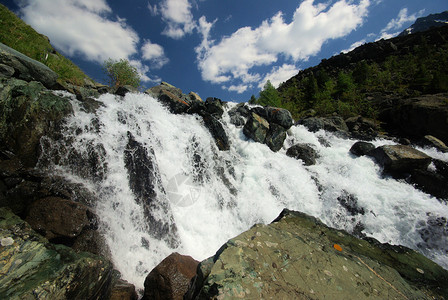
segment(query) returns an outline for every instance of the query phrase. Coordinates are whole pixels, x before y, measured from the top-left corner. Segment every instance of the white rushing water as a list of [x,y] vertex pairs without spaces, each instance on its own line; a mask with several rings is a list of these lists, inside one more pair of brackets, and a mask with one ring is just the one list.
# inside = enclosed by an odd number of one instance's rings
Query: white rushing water
[[[282,150],[274,154],[267,146],[247,139],[241,129],[230,124],[228,114],[224,114],[222,121],[231,142],[230,151],[219,151],[199,115],[173,115],[156,100],[145,94],[128,94],[123,98],[107,94],[97,100],[103,104],[95,114],[83,111],[79,102],[72,99],[76,114],[67,121],[65,133],[66,142],[84,156],[100,148],[100,170],[104,170],[104,175],[99,181],[81,177],[74,162],[59,162],[55,169],[74,181],[82,183],[100,199],[96,206],[96,211],[101,221],[101,230],[110,248],[114,264],[124,278],[141,289],[148,272],[164,258],[174,251],[202,260],[212,255],[229,239],[248,229],[256,223],[270,223],[285,208],[301,211],[319,218],[327,225],[352,232],[358,222],[364,226],[363,233],[384,242],[403,245],[420,251],[447,269],[448,257],[446,253],[447,235],[432,228],[434,235],[424,242],[420,233],[428,228],[428,219],[448,216],[448,206],[404,182],[382,177],[380,168],[368,157],[355,158],[348,151],[356,140],[345,140],[323,131],[312,133],[302,126],[293,126]],[[145,223],[142,208],[137,204],[129,183],[123,155],[128,141],[128,132],[147,149],[156,165],[162,186],[157,188],[157,201],[167,202],[177,228],[179,246],[174,248],[154,237]],[[298,142],[312,144],[320,156],[316,165],[305,167],[302,162],[285,156],[286,148]],[[351,216],[336,198],[344,195],[352,195],[365,213]],[[448,155],[431,150],[423,150],[448,162]],[[373,141],[376,146],[392,143],[384,140]],[[322,139],[332,146],[323,146]]]

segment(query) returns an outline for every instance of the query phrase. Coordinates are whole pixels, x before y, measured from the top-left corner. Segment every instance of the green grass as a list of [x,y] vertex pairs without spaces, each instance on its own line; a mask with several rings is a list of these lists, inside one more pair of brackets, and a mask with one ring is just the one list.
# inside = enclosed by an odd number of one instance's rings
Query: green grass
[[43,63],[59,75],[58,82],[68,82],[77,85],[84,85],[84,79],[90,79],[87,75],[83,73],[81,69],[68,59],[57,52],[51,45],[47,37],[35,31],[32,27],[28,25],[2,4],[0,4],[0,42],[26,55],[31,58]]

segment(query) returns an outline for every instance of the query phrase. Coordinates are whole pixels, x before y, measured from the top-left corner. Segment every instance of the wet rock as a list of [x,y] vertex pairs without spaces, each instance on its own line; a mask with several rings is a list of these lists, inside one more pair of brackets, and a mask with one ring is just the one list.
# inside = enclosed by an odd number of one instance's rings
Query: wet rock
[[112,256],[110,252],[109,248],[105,239],[98,230],[86,229],[88,230],[83,230],[79,236],[77,236],[71,248],[77,252],[88,252],[96,255],[100,255],[109,259],[111,259]]
[[32,228],[50,240],[54,239],[67,240],[77,237],[84,229],[95,228],[97,223],[97,217],[89,208],[79,203],[68,200],[55,197],[48,197],[33,202],[28,208],[27,216],[25,220],[29,223]]
[[45,87],[49,88],[53,88],[56,84],[56,80],[58,76],[55,72],[43,64],[37,61],[32,59],[21,53],[1,43],[0,44],[0,64],[5,65],[9,67],[8,73],[11,73],[11,67],[14,71],[12,75],[18,78],[27,81],[38,81],[42,83]]
[[207,113],[208,113],[215,117],[216,118],[221,118],[221,117],[223,114],[224,110],[223,108],[221,99],[220,99],[213,97],[209,97],[208,99],[207,97],[205,104]]
[[37,82],[26,82],[12,78],[9,80],[0,80],[0,114],[0,139],[4,142],[0,147],[17,155],[23,164],[28,167],[34,167],[37,161],[39,154],[39,147],[41,136],[55,134],[64,118],[72,113],[72,107],[68,99],[57,96],[43,87],[43,85]]
[[236,115],[230,117],[230,123],[238,127],[240,127],[244,126],[246,121],[243,117]]
[[373,157],[379,165],[383,167],[385,172],[397,178],[403,177],[414,170],[426,170],[432,159],[428,155],[409,146],[401,145],[386,145],[375,148],[376,149],[369,152],[369,156]]
[[448,242],[448,224],[446,216],[441,216],[428,213],[426,222],[422,221],[417,226],[417,230],[423,241],[420,245],[417,245],[423,249],[435,249],[441,251],[446,251],[446,246]]
[[345,208],[349,214],[353,216],[359,214],[364,215],[365,213],[364,208],[363,208],[358,205],[358,201],[357,197],[352,194],[348,193],[347,191],[343,190],[342,193],[337,199],[341,206]]
[[421,142],[421,143],[424,147],[425,146],[433,147],[440,151],[444,153],[446,153],[448,152],[448,148],[444,142],[435,137],[430,135],[425,135]]
[[294,123],[291,114],[288,110],[281,108],[272,107],[266,106],[268,107],[256,107],[252,108],[252,111],[264,118],[271,124],[273,123],[281,126],[285,128],[285,129],[289,129]]
[[114,92],[114,94],[124,97],[127,93],[134,93],[138,92],[138,89],[132,86],[128,85],[123,85],[125,86],[119,86]]
[[[166,240],[173,248],[178,244],[177,237],[177,228],[174,222],[169,203],[157,198],[156,186],[162,190],[162,186],[158,168],[153,159],[154,155],[152,148],[148,148],[150,152],[139,142],[135,138],[132,133],[128,132],[128,142],[124,154],[124,162],[128,173],[129,185],[135,196],[136,202],[143,207],[144,212],[147,224],[151,229],[151,234],[156,238]],[[159,217],[163,215],[163,218]]]
[[144,283],[145,289],[142,300],[159,299],[166,299],[181,300],[186,292],[187,292],[190,281],[195,275],[197,266],[199,262],[188,256],[181,255],[175,252],[170,255],[166,258],[150,272],[146,278]]
[[375,149],[375,146],[371,143],[360,141],[358,141],[351,147],[349,151],[356,156],[362,156],[366,155],[371,151]]
[[360,116],[356,116],[358,117],[354,117],[346,119],[345,122],[352,136],[352,137],[364,140],[373,140],[378,134],[378,127],[375,122],[376,121]]
[[283,127],[274,123],[270,125],[269,130],[266,136],[265,142],[268,147],[273,151],[276,152],[280,150],[283,146],[284,141],[286,138],[286,129]]
[[300,120],[296,123],[306,127],[312,132],[316,132],[322,129],[332,132],[344,132],[344,133],[348,132],[348,128],[345,122],[341,117],[337,116],[332,116],[330,117],[313,117],[305,119]]
[[398,298],[419,299],[430,299],[448,295],[448,272],[422,255],[408,248],[380,243],[372,239],[368,241],[359,239],[343,231],[329,228],[318,220],[303,213],[284,210],[274,222],[268,225],[256,225],[247,231],[230,240],[219,249],[213,257],[200,263],[189,290],[186,295],[186,299],[224,299],[247,298],[258,299],[262,298],[289,299],[323,299],[329,297],[336,299]]
[[71,249],[64,246],[51,244],[45,239],[32,230],[30,226],[5,208],[0,208],[0,258],[1,262],[0,267],[0,299],[102,299],[109,298],[112,279],[112,264],[100,257],[86,252],[76,253]]
[[119,279],[113,286],[109,300],[137,300],[138,298],[134,285],[129,283],[125,280]]
[[161,94],[158,98],[161,102],[168,106],[168,107],[172,113],[177,114],[185,113],[189,109],[190,105],[186,100],[179,97],[168,91],[162,89]]
[[252,112],[243,128],[243,133],[248,137],[259,143],[264,143],[265,139],[270,127],[268,121],[263,118],[255,113],[253,113]]
[[207,113],[203,113],[202,116],[204,123],[205,126],[209,131],[214,139],[217,146],[220,151],[226,151],[230,149],[230,142],[222,124],[212,115]]
[[448,200],[448,177],[443,176],[440,174],[426,170],[413,170],[410,177],[409,177],[408,181],[413,184],[419,189],[437,198],[442,199]]
[[292,157],[299,160],[302,160],[305,166],[307,166],[314,165],[318,156],[317,152],[313,149],[311,144],[308,144],[301,143],[294,145],[287,150],[286,155],[290,157]]
[[448,162],[447,162],[440,160],[436,159],[432,159],[432,163],[433,163],[436,169],[436,173],[441,175],[447,178],[448,178]]
[[250,110],[249,109],[245,104],[246,103],[240,103],[238,104],[228,111],[228,113],[230,117],[230,123],[238,127],[244,126],[245,123],[250,114]]

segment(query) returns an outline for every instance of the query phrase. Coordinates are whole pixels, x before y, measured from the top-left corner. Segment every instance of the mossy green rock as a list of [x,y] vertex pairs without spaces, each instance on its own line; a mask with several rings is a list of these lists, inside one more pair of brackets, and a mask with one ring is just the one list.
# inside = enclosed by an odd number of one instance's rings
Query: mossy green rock
[[110,292],[112,277],[112,266],[110,262],[86,252],[82,253],[76,253],[70,248],[60,245],[54,245],[33,231],[27,223],[5,208],[0,208],[0,299],[107,299]]
[[198,267],[198,273],[186,297],[190,299],[368,299],[441,299],[447,298],[448,272],[430,260],[410,249],[358,239],[345,232],[329,228],[318,220],[302,213],[285,210],[271,225],[258,225],[230,240],[219,250],[213,258],[204,261]]
[[16,79],[1,79],[0,84],[0,140],[3,141],[1,147],[13,152],[20,158],[24,165],[30,167],[34,166],[37,161],[38,157],[40,139],[44,135],[50,134],[55,131],[62,120],[72,112],[72,107],[68,99],[57,95],[46,89],[41,83],[33,81],[28,83],[24,81]]

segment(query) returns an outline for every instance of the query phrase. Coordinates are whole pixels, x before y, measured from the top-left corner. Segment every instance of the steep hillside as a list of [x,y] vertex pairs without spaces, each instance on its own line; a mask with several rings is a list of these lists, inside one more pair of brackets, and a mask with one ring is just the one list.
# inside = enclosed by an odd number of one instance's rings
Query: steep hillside
[[417,19],[415,23],[406,29],[402,32],[401,32],[399,36],[403,36],[411,34],[428,30],[435,27],[439,27],[446,26],[448,23],[448,11],[447,11],[437,14],[431,14],[425,17],[419,18]]
[[334,56],[329,59],[323,59],[319,65],[302,71],[281,85],[278,89],[281,101],[277,105],[289,109],[295,118],[312,114],[324,115],[336,112],[344,117],[361,114],[370,117],[375,117],[378,112],[376,105],[379,99],[388,99],[405,98],[448,91],[448,30],[448,26],[414,34],[365,44],[348,53]]
[[0,42],[38,61],[43,63],[58,74],[61,81],[67,81],[73,84],[80,85],[85,85],[85,79],[90,80],[88,76],[82,72],[82,70],[69,60],[55,50],[50,43],[48,37],[38,33],[32,27],[28,25],[2,4],[0,4]]

